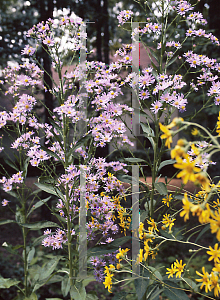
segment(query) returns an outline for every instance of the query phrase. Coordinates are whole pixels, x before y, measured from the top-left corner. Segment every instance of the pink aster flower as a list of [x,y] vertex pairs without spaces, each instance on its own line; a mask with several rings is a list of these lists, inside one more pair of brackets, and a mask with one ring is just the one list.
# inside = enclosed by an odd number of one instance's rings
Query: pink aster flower
[[152,105],[152,107],[150,108],[153,112],[154,113],[156,114],[162,107],[162,103],[158,101],[156,101],[150,105]]
[[140,92],[139,95],[140,99],[143,100],[148,99],[150,95],[151,94],[147,91],[149,90],[144,90]]
[[191,10],[193,9],[191,5],[192,4],[190,4],[186,1],[181,1],[178,6],[177,9],[178,14],[184,16],[185,16],[185,14],[186,12]]
[[48,37],[46,37],[43,41],[43,43],[51,47],[53,46],[55,42],[54,41],[52,38]]
[[35,53],[36,49],[29,45],[26,45],[25,47],[21,52],[22,55],[27,55],[31,56]]
[[220,96],[216,97],[215,96],[214,104],[216,105],[220,105]]
[[130,19],[133,14],[134,13],[130,10],[125,10],[121,11],[117,17],[117,18],[119,22],[119,26],[124,24],[126,21]]
[[9,202],[8,200],[4,199],[2,202],[2,206],[7,206]]

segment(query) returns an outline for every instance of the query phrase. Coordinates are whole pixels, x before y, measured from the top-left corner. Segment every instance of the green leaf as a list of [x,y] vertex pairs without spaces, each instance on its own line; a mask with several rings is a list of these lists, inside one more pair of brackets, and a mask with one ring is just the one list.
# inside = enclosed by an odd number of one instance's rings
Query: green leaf
[[163,291],[163,287],[161,290],[158,286],[155,291],[154,289],[149,296],[148,294],[147,297],[148,295],[147,299],[152,300],[159,300],[160,299],[159,296]]
[[51,199],[51,196],[47,197],[49,198],[43,199],[34,204],[30,210],[27,215],[27,217],[36,209],[40,207],[44,204]]
[[155,146],[155,145],[153,137],[155,136],[154,133],[153,129],[149,126],[146,124],[141,122],[140,124],[144,133],[145,137],[148,138],[154,150]]
[[32,293],[31,296],[23,298],[25,299],[23,300],[38,300],[38,298],[36,294],[34,293]]
[[1,220],[0,223],[0,225],[3,225],[11,223],[16,223],[16,221],[14,220]]
[[123,160],[133,163],[146,162],[145,160],[138,158],[126,158]]
[[7,288],[7,289],[11,287],[11,286],[18,285],[16,284],[20,283],[20,281],[13,279],[0,277],[0,289],[2,289]]
[[[151,64],[153,68],[156,72],[154,73],[158,72],[156,73],[159,73],[159,68],[154,64],[152,60],[151,59]],[[153,71],[152,74],[154,75]]]
[[41,272],[39,278],[39,280],[42,280],[50,276],[55,269],[58,263],[62,256],[57,256],[55,257],[48,262],[41,268]]
[[116,239],[112,242],[108,244],[102,245],[97,246],[92,248],[87,251],[88,256],[93,256],[98,255],[96,256],[106,253],[111,253],[119,249],[120,246],[121,248],[123,244],[127,242],[132,238],[128,236],[126,236],[121,238]]
[[115,177],[118,177],[116,178],[123,182],[132,184],[132,180],[135,184],[141,184],[141,182],[137,181],[137,180],[136,178],[129,175],[119,175],[119,174]]
[[4,159],[4,162],[6,162],[6,164],[10,166],[12,168],[18,172],[20,171],[18,167],[15,165],[13,161],[6,159]]
[[183,279],[189,286],[193,291],[194,292],[198,292],[198,285],[192,280],[188,278],[183,278]]
[[99,300],[99,299],[96,294],[95,291],[90,291],[92,292],[88,292],[86,295],[86,300]]
[[30,264],[34,256],[35,252],[35,248],[33,246],[29,252],[28,251],[27,263]]
[[138,300],[142,300],[144,295],[146,292],[149,286],[150,278],[150,274],[149,270],[145,268],[146,267],[140,265],[140,276],[142,277],[137,278],[134,280],[134,284],[136,292],[136,293]]
[[150,200],[145,203],[144,206],[146,210],[147,214],[148,216],[149,214],[149,213],[151,210],[151,205],[153,205],[153,208],[155,206],[156,202],[157,201],[153,199],[152,204]]
[[150,51],[152,55],[157,62],[159,62],[158,56],[156,52],[157,51],[152,50],[154,49],[149,48]]
[[59,198],[63,199],[64,197],[63,195],[57,187],[47,184],[43,183],[38,183],[40,182],[34,184],[36,185],[36,186],[42,190],[50,194],[52,194],[59,197]]
[[166,67],[170,66],[172,64],[177,60],[178,56],[176,56],[170,60],[166,65]]
[[38,281],[35,285],[34,287],[34,291],[38,290],[38,289],[46,284],[48,284],[60,282],[64,279],[63,278],[62,276],[53,275],[49,278],[46,278],[43,280]]
[[142,122],[141,121],[141,125],[143,132],[147,134],[147,136],[151,137],[155,137],[155,135],[153,129],[148,125]]
[[136,294],[138,298],[138,300],[142,300],[145,293],[148,287],[149,283],[149,279],[148,279],[139,278],[134,280],[135,290],[136,288]]
[[172,159],[168,160],[166,160],[162,162],[161,163],[158,169],[158,172],[160,170],[165,166],[172,164],[174,164],[176,161]]
[[195,241],[196,244],[197,242],[203,235],[206,231],[210,230],[210,224],[207,224],[200,233],[197,237]]
[[28,166],[29,165],[30,157],[29,157],[24,161],[23,168],[23,174],[22,174],[24,178],[26,178]]
[[73,298],[75,300],[86,300],[86,292],[85,287],[83,287],[81,282],[75,282],[77,283],[73,286],[71,286],[70,290],[70,294],[71,298]]
[[12,254],[17,255],[21,256],[20,255],[16,250],[17,250],[24,247],[22,246],[24,245],[19,245],[13,246],[4,242],[2,245],[2,247],[5,247],[5,250]]
[[[7,195],[8,194],[13,197],[17,199],[18,197],[17,193],[15,191],[11,190],[12,191],[7,191]],[[1,186],[1,188],[2,188],[2,187]]]
[[91,282],[96,281],[95,277],[87,277],[89,278],[85,278],[82,282],[83,286],[85,287]]
[[186,294],[183,289],[180,288],[177,284],[172,281],[166,280],[164,280],[164,285],[165,283],[164,290],[165,291],[163,291],[166,297],[167,297],[171,300],[189,300],[188,296]]
[[64,277],[64,278],[61,283],[61,291],[63,295],[63,297],[66,297],[70,289],[70,286],[69,277]]
[[[148,211],[143,211],[140,216],[140,222],[144,222],[145,220],[148,216]],[[146,204],[146,203],[145,202],[145,204]]]
[[91,134],[87,134],[87,135],[83,137],[75,144],[71,150],[71,152],[73,152],[79,148],[79,147],[84,146],[87,141],[91,138]]
[[50,221],[40,221],[42,222],[31,223],[21,224],[21,226],[28,228],[32,230],[37,230],[45,228],[54,227],[61,227],[58,224]]
[[162,276],[159,271],[155,268],[151,266],[146,267],[149,269],[151,274],[151,278],[156,279],[162,281],[163,280]]
[[19,224],[24,223],[25,219],[24,213],[21,208],[17,205],[16,204],[16,208],[15,219]]
[[162,182],[157,182],[156,184],[155,182],[155,187],[161,196],[162,195],[167,195],[168,193],[166,185]]

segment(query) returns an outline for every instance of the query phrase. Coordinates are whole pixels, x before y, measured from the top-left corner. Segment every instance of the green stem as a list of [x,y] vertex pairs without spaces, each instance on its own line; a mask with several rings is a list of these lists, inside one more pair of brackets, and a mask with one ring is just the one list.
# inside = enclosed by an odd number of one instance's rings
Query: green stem
[[28,275],[28,271],[27,254],[27,242],[26,238],[27,234],[26,229],[25,227],[22,227],[23,243],[24,251],[23,249],[24,253],[23,251],[24,255],[23,254],[24,263],[24,283],[25,293],[25,297],[27,297],[27,293],[28,283],[27,279]]

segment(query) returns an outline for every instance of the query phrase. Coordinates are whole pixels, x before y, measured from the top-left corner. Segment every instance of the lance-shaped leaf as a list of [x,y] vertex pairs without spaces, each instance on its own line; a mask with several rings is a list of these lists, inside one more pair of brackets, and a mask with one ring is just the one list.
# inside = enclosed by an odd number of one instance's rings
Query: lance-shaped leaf
[[20,283],[20,281],[13,279],[0,277],[0,289],[4,289],[7,288],[7,289],[11,287],[11,286],[18,285],[16,284]]
[[71,286],[70,290],[70,294],[71,298],[73,298],[75,300],[86,300],[86,292],[85,288],[82,284],[81,282],[77,282],[77,280],[74,286]]
[[174,164],[176,161],[172,159],[168,160],[166,160],[162,162],[161,163],[158,169],[158,171],[162,169],[164,167],[168,165]]
[[141,122],[141,124],[140,124],[144,133],[144,136],[148,138],[154,150],[155,146],[155,145],[153,137],[155,136],[154,133],[153,129],[149,126],[146,124]]
[[46,284],[48,284],[60,282],[64,279],[63,278],[62,276],[52,274],[49,278],[46,278],[40,281],[39,281],[35,284],[34,291],[38,290],[38,289]]
[[10,166],[12,168],[18,172],[20,171],[18,167],[17,167],[13,161],[6,159],[4,159],[4,162],[6,162],[6,164]]
[[48,221],[40,221],[42,222],[30,223],[21,224],[21,226],[28,228],[31,230],[37,230],[45,228],[54,227],[61,227],[56,223]]
[[143,162],[147,164],[149,163],[144,160],[140,158],[125,158],[124,160],[128,162],[135,163]]
[[121,238],[116,239],[112,242],[108,244],[102,245],[100,245],[96,247],[94,247],[88,250],[87,253],[88,257],[91,256],[100,255],[106,253],[111,253],[117,250],[125,243],[131,239],[131,237],[126,236]]
[[17,250],[24,247],[22,246],[24,245],[19,245],[13,246],[9,244],[6,242],[5,241],[2,245],[2,247],[4,247],[6,251],[14,255],[18,255],[20,256],[19,252]]
[[16,221],[15,220],[11,220],[7,219],[8,220],[2,220],[0,221],[0,225],[3,225],[12,223],[16,223]]
[[69,277],[66,276],[66,278],[65,276],[61,283],[61,291],[64,297],[66,297],[70,289],[70,282]]
[[59,261],[62,257],[63,256],[57,256],[53,258],[42,267],[41,272],[39,278],[39,280],[42,280],[50,276],[55,269]]
[[164,290],[165,291],[163,291],[166,297],[171,300],[189,300],[189,298],[186,294],[183,289],[179,288],[181,287],[177,285],[177,284],[172,281],[164,280],[164,285],[165,283]]
[[36,294],[34,293],[32,293],[29,297],[25,297],[24,300],[38,300],[38,298]]
[[155,187],[161,196],[162,195],[167,195],[168,193],[166,185],[162,182],[157,182],[156,184],[155,182]]
[[91,134],[87,134],[87,135],[83,137],[72,147],[71,152],[72,153],[80,147],[85,145],[86,142],[90,139],[91,139]]
[[150,274],[148,270],[144,268],[142,268],[142,272],[140,272],[141,276],[141,277],[134,280],[134,282],[136,293],[138,300],[142,300],[144,295],[145,294],[147,289],[149,285],[150,278]]
[[52,194],[57,196],[62,199],[64,198],[64,197],[60,190],[56,187],[48,184],[42,183],[35,183],[36,186],[42,190],[50,194]]
[[158,63],[159,61],[158,56],[156,52],[156,51],[151,48],[149,48],[149,49],[151,53],[151,54]]
[[43,199],[34,204],[30,210],[27,215],[27,217],[36,209],[40,207],[44,204],[51,199],[51,196],[47,197],[49,198]]
[[178,56],[176,56],[172,58],[166,65],[166,67],[170,66],[172,64],[177,60]]
[[27,259],[27,263],[30,264],[34,256],[35,252],[35,248],[33,246],[28,253]]

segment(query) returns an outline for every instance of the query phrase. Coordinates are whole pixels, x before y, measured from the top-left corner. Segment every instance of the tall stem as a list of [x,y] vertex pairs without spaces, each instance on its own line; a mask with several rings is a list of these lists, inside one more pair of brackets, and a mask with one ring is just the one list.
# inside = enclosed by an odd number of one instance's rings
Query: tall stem
[[[66,202],[67,220],[67,231],[68,251],[69,269],[69,273],[70,287],[73,286],[74,283],[73,278],[73,259],[72,244],[72,240],[71,229],[72,231],[71,216],[70,203],[69,190],[68,183],[66,183],[65,188],[65,195],[66,199],[65,204]],[[65,173],[66,175],[66,170],[68,166],[68,158],[67,154],[68,148],[68,141],[69,137],[68,132],[68,122],[67,118],[63,115],[63,131],[64,151],[65,158],[64,165]],[[72,300],[72,296],[71,299]]]
[[27,233],[27,229],[24,227],[22,227],[23,243],[24,250],[23,251],[24,267],[24,283],[25,293],[25,297],[29,296],[27,294],[28,283],[27,279],[28,275],[28,271],[27,254],[27,238],[26,240]]

